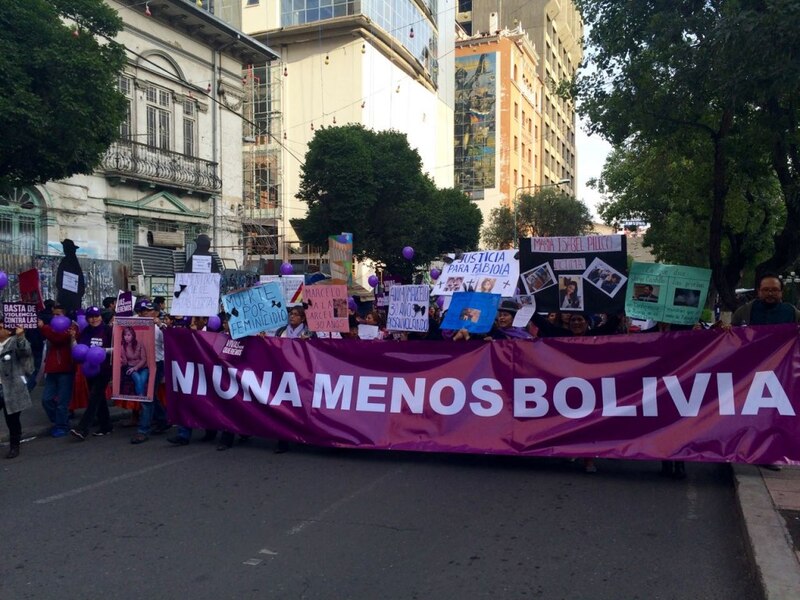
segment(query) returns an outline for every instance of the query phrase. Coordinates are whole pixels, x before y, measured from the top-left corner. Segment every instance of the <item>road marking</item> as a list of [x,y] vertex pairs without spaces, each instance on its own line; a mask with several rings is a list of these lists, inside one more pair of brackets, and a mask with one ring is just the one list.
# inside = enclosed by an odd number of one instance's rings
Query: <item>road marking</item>
[[255,566],[261,563],[262,561],[263,560],[252,558],[254,559],[249,559],[243,562],[243,564],[250,566]]
[[211,451],[204,451],[193,454],[147,467],[139,470],[117,476],[88,485],[77,488],[58,494],[35,500],[33,504],[46,504],[81,494],[85,492],[143,475],[163,468],[184,462],[210,452]]
[[688,483],[686,490],[686,495],[688,504],[687,513],[687,520],[697,520],[699,517],[697,513],[697,506],[698,494],[697,487],[692,483]]
[[264,548],[259,551],[259,554],[264,554],[272,556],[277,556],[278,552],[273,551],[266,548]]
[[349,495],[338,500],[327,507],[311,518],[302,521],[290,529],[287,533],[289,535],[295,535],[303,531],[309,525],[320,521],[327,515],[366,492],[371,491],[384,480],[391,476],[393,476],[402,471],[402,467],[398,467],[392,471],[386,473],[372,482],[355,491]]

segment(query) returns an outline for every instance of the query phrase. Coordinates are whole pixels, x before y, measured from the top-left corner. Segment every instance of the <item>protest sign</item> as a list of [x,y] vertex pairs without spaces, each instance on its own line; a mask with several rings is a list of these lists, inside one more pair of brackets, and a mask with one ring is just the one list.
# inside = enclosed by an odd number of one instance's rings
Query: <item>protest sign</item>
[[126,400],[144,402],[153,402],[156,373],[155,348],[155,330],[154,319],[147,317],[115,317],[113,329],[113,353],[112,398],[116,400]]
[[486,251],[465,253],[453,258],[452,262],[444,266],[441,273],[432,290],[431,295],[451,295],[456,292],[483,292],[495,294],[499,294],[503,297],[509,297],[514,296],[519,276],[519,262],[515,257],[517,250],[503,250],[501,251]]
[[288,316],[281,288],[277,282],[270,282],[262,285],[244,289],[230,294],[224,295],[222,299],[225,311],[230,314],[229,325],[231,337],[237,339],[250,335],[255,335],[262,331],[274,331],[288,323]]
[[120,290],[118,293],[115,314],[118,316],[134,316],[134,308],[136,300],[131,291],[126,291]]
[[452,297],[449,307],[441,325],[442,329],[454,330],[465,329],[471,333],[486,333],[492,328],[501,299],[500,294],[490,294],[478,292],[455,292]]
[[4,302],[3,307],[4,327],[13,331],[18,327],[25,329],[37,329],[38,325],[37,305],[33,304],[29,304],[18,302]]
[[287,307],[302,305],[302,293],[305,279],[303,275],[261,275],[258,281],[262,284],[273,282],[278,283],[281,287],[284,300]]
[[392,331],[427,332],[429,324],[428,313],[430,290],[429,285],[400,285],[394,284],[389,291],[389,305],[387,317],[387,330]]
[[341,233],[343,234],[329,236],[328,240],[329,244],[329,251],[328,251],[331,274],[331,278],[336,281],[344,283],[348,286],[352,286],[353,282],[353,237],[352,233]]
[[175,284],[170,314],[182,316],[212,316],[218,314],[219,310],[220,282],[220,273],[175,273]]
[[592,236],[529,238],[520,240],[520,265],[522,284],[526,291],[536,297],[537,310],[544,312],[562,311],[589,312],[619,312],[624,308],[627,270],[626,238],[620,235]]
[[364,340],[372,340],[381,338],[381,333],[379,328],[377,325],[359,324],[358,327],[358,333],[359,339]]
[[306,319],[310,331],[339,332],[349,332],[349,325],[348,321],[349,313],[347,302],[347,286],[343,284],[317,284],[304,286],[304,300],[303,305],[305,309]]
[[691,325],[699,321],[708,293],[711,271],[707,269],[684,266],[633,262],[630,273],[625,308],[626,314],[631,318],[684,325]]
[[44,310],[44,306],[42,296],[41,285],[39,273],[37,269],[32,269],[19,273],[18,282],[20,294],[20,300],[24,303],[31,304],[35,304],[39,311]]

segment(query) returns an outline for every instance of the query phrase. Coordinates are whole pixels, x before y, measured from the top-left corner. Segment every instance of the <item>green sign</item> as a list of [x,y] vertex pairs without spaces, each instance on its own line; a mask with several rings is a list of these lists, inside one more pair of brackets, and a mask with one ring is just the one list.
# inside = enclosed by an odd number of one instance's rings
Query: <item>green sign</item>
[[711,272],[707,269],[675,265],[643,263],[634,262],[629,273],[625,310],[628,317],[645,320],[659,321],[673,324],[692,325],[699,320],[707,297]]

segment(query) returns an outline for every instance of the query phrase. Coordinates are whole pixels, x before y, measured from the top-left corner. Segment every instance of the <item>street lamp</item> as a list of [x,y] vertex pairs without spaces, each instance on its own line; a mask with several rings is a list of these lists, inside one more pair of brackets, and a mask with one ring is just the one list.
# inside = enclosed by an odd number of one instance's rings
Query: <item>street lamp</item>
[[514,240],[513,247],[518,249],[518,239],[517,220],[519,196],[521,191],[529,190],[533,190],[537,191],[543,188],[550,187],[557,187],[562,185],[571,183],[571,178],[563,178],[556,182],[547,184],[537,184],[529,186],[525,186],[516,188],[514,198]]

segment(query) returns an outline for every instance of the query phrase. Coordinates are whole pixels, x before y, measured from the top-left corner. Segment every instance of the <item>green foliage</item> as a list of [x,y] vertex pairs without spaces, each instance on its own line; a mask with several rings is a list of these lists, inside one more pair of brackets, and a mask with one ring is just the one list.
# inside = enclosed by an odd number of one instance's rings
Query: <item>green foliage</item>
[[734,290],[743,272],[750,270],[780,270],[793,263],[800,251],[800,158],[799,147],[800,42],[796,33],[800,25],[800,5],[794,0],[748,0],[631,2],[627,0],[576,0],[588,28],[587,59],[593,68],[579,78],[572,90],[582,113],[589,118],[590,130],[610,140],[618,149],[605,169],[601,184],[611,199],[600,211],[607,220],[639,216],[654,225],[646,238],[660,258],[711,266],[713,282],[727,307],[735,305]]
[[517,200],[515,217],[513,208],[502,207],[491,210],[489,222],[483,232],[483,239],[487,247],[498,249],[506,249],[514,246],[514,227],[516,222],[517,238],[536,236],[546,237],[551,236],[572,236],[583,235],[592,230],[591,214],[585,204],[576,198],[552,187],[540,188],[535,194],[523,194]]
[[125,98],[116,90],[117,76],[125,62],[124,50],[119,46],[96,38],[92,32],[113,38],[121,29],[122,23],[116,13],[101,0],[3,0],[0,5],[0,129],[3,133],[0,143],[0,186],[17,186],[64,178],[77,173],[90,173],[99,162],[104,152],[118,134],[119,125],[125,114]]
[[[421,172],[421,158],[409,145],[405,135],[395,131],[374,132],[358,125],[319,129],[310,144],[302,170],[300,188],[297,197],[308,204],[306,218],[291,220],[292,225],[303,242],[326,248],[328,236],[345,231],[354,233],[354,255],[360,259],[369,259],[384,264],[390,273],[408,275],[418,266],[426,264],[443,253],[455,249],[472,250],[477,247],[481,221],[480,210],[461,192],[450,189],[438,190],[430,179]],[[406,245],[416,249],[413,262],[402,258],[402,249]]]

